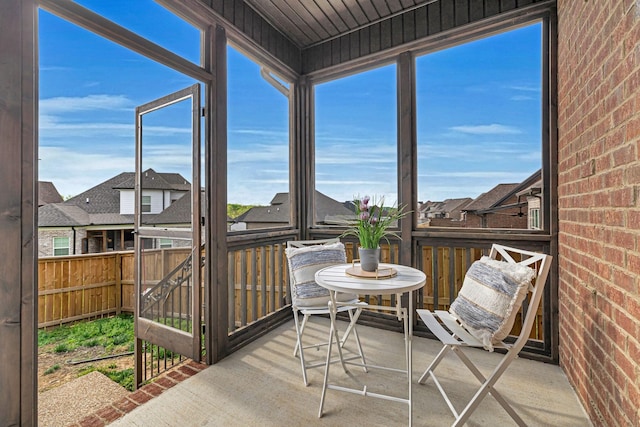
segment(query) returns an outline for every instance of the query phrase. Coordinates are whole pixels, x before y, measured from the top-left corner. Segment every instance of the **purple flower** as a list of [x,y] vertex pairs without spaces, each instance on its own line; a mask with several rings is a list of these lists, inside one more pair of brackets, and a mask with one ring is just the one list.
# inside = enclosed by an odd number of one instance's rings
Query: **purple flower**
[[365,210],[360,213],[359,218],[362,221],[366,221],[368,220],[370,216],[368,212],[368,211]]
[[370,197],[368,196],[364,196],[364,198],[362,200],[362,204],[364,204],[364,206],[367,206],[370,200]]
[[368,211],[368,207],[365,203],[361,202],[360,201],[359,210],[363,212],[364,212]]

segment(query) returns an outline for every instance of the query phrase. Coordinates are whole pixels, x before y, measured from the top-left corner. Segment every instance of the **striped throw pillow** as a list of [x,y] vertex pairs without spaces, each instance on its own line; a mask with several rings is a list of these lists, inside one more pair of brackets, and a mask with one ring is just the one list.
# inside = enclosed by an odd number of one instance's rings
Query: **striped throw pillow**
[[[298,248],[286,248],[289,269],[292,301],[293,305],[299,308],[312,307],[327,307],[329,299],[329,291],[315,283],[315,273],[322,268],[337,264],[346,263],[345,249],[342,242],[321,245],[315,245]],[[354,294],[338,293],[337,300],[343,302],[355,300],[359,297]]]
[[521,305],[535,276],[535,271],[527,266],[495,260],[485,256],[474,262],[466,273],[462,288],[449,310],[469,332],[481,341],[485,349],[493,352],[493,345],[499,343],[508,335],[512,328]]

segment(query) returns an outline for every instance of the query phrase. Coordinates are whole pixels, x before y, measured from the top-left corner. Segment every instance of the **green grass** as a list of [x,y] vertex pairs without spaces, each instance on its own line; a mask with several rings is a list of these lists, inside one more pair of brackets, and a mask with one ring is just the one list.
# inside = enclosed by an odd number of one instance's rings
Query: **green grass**
[[65,353],[71,351],[69,348],[66,343],[60,343],[55,346],[54,351],[56,353]]
[[[105,348],[105,355],[133,351],[135,343],[133,315],[129,314],[124,314],[113,317],[81,322],[71,325],[66,325],[38,331],[38,343],[39,347],[48,346],[47,351],[58,353],[67,353],[83,347],[87,348],[101,346]],[[97,370],[131,391],[134,387],[134,370],[130,368],[117,371],[117,364],[111,364],[106,368],[99,368],[93,365],[86,366],[78,373],[81,376]],[[153,346],[154,350],[151,354],[151,360],[164,357],[176,359],[180,356],[157,346]],[[187,331],[191,329],[191,322],[175,320],[174,326]],[[50,375],[61,367],[57,365],[46,370]],[[172,324],[169,319],[156,319],[157,322]]]
[[55,364],[49,368],[44,372],[44,375],[48,375],[53,373],[60,369],[60,365],[59,364]]
[[106,368],[98,368],[92,365],[90,365],[83,369],[79,372],[79,376],[87,375],[92,372],[97,371],[103,374],[109,378],[113,381],[119,384],[125,388],[130,391],[134,391],[134,368],[129,368],[121,370],[117,370],[117,367],[114,363]]
[[[129,314],[123,314],[115,317],[105,318],[89,321],[85,321],[70,325],[65,325],[45,330],[38,330],[38,346],[51,346],[54,353],[67,353],[83,347],[88,348],[102,346],[105,350],[105,354],[112,354],[133,351],[135,341],[133,316]],[[86,366],[78,373],[81,376],[97,370],[118,383],[130,391],[133,391],[134,379],[134,369],[117,370],[116,364],[110,364],[107,369],[97,368],[93,365]],[[51,374],[60,369],[60,365],[54,365],[45,371],[44,375]]]
[[108,352],[115,351],[130,351],[133,347],[134,339],[133,316],[129,314],[123,314],[118,316],[77,323],[72,325],[67,325],[45,330],[38,331],[38,346],[54,345],[54,351],[58,353],[69,352],[81,347],[90,347],[103,346]]

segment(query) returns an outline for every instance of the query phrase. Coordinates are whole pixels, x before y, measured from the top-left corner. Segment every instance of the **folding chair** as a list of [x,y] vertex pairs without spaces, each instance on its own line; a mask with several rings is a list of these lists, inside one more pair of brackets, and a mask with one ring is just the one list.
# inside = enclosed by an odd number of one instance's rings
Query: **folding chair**
[[[286,253],[289,267],[291,302],[294,318],[297,338],[293,353],[294,357],[299,356],[301,364],[304,384],[308,386],[307,369],[325,366],[325,361],[309,364],[305,363],[304,350],[310,348],[319,348],[329,344],[326,342],[303,345],[303,334],[310,316],[314,315],[329,314],[328,304],[330,300],[329,291],[315,283],[315,272],[325,267],[336,264],[346,263],[346,256],[344,246],[337,237],[333,239],[296,241],[287,242]],[[344,360],[360,359],[365,366],[365,360],[356,327],[356,323],[366,303],[359,301],[357,294],[338,293],[336,301],[349,303],[345,306],[339,305],[337,312],[347,311],[350,319],[349,325],[338,344],[342,348],[352,332],[357,343],[358,355],[345,358]],[[299,313],[303,314],[303,321],[299,321]]]
[[[421,309],[416,311],[425,324],[444,346],[417,382],[423,384],[431,377],[455,418],[453,426],[462,426],[489,392],[519,426],[527,425],[498,391],[493,387],[527,342],[536,317],[553,256],[493,244],[489,256],[473,263],[465,276],[462,289],[448,311],[438,310],[432,312]],[[433,371],[450,350],[455,354],[480,382],[481,386],[462,411],[458,413]],[[466,347],[484,348],[490,351],[495,347],[507,350],[491,374],[486,378],[462,350]],[[521,331],[513,345],[502,341],[510,332],[521,304],[529,292],[531,293],[528,303]],[[495,330],[496,319],[489,319],[497,313],[496,307],[507,307],[502,314],[499,330]],[[516,294],[504,299],[509,290]],[[525,265],[530,272],[521,269]],[[494,326],[488,327],[483,321]]]

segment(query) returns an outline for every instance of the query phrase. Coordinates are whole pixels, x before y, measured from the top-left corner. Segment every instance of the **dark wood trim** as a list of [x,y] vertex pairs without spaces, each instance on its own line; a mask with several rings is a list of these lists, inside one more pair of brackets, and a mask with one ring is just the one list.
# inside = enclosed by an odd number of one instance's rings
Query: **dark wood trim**
[[[546,108],[543,112],[543,134],[548,138],[547,145],[548,160],[542,165],[550,167],[543,168],[544,196],[544,203],[550,208],[544,211],[550,213],[549,218],[544,220],[544,228],[551,234],[550,251],[557,261],[552,264],[549,279],[549,286],[545,290],[549,293],[550,297],[543,299],[543,308],[549,315],[549,330],[545,330],[545,336],[551,337],[551,356],[554,363],[559,363],[559,312],[558,289],[559,285],[558,240],[559,229],[558,206],[558,93],[557,88],[558,60],[557,56],[558,46],[558,31],[557,12],[556,8],[552,8],[548,18],[544,20],[543,39],[543,68],[544,72],[543,81],[543,104]],[[548,301],[548,305],[544,302]]]
[[[315,107],[314,89],[309,79],[305,77],[299,80],[305,83],[301,85],[304,90],[302,117],[305,131],[301,140],[299,143],[302,148],[302,156],[299,164],[294,166],[300,170],[300,175],[304,177],[304,186],[301,186],[299,195],[300,199],[300,216],[305,219],[299,227],[302,239],[310,239],[309,231],[315,224],[315,118]],[[303,223],[307,227],[302,228]]]
[[[310,125],[309,116],[304,112],[310,107],[309,94],[310,89],[307,78],[300,78],[293,86],[293,100],[291,104],[292,109],[290,119],[293,125],[292,136],[290,140],[290,154],[289,158],[290,182],[289,186],[291,209],[290,225],[299,230],[307,230],[309,223],[308,212],[309,192],[310,168],[306,167],[308,159],[308,145],[303,142],[308,141]],[[307,237],[297,236],[303,239]]]
[[279,32],[249,6],[242,1],[218,1],[206,2],[198,0],[156,0],[169,9],[204,28],[208,25],[218,25],[225,28],[227,39],[239,48],[250,52],[257,60],[293,80],[300,70],[301,54],[299,48],[285,36]]
[[37,169],[34,164],[37,154],[37,53],[35,35],[37,31],[37,6],[33,0],[7,0],[0,2],[0,81],[0,126],[2,133],[0,144],[3,160],[0,170],[0,180],[3,184],[3,190],[0,196],[0,232],[3,237],[0,254],[4,268],[0,280],[1,297],[0,305],[0,390],[5,391],[0,402],[0,412],[3,425],[33,426],[37,424],[37,345],[36,341],[37,309],[34,299],[37,294],[37,246],[35,230],[37,210]]
[[208,121],[210,125],[207,131],[209,143],[206,168],[207,184],[206,219],[206,241],[210,243],[207,249],[208,275],[205,283],[209,288],[210,295],[207,306],[208,310],[206,324],[212,347],[207,349],[207,363],[215,363],[228,355],[228,325],[223,319],[228,319],[228,280],[226,212],[227,190],[227,41],[225,28],[217,26],[210,31],[209,52],[207,56],[211,62],[207,65],[215,77],[208,87],[206,100]]
[[[410,209],[417,204],[417,152],[416,129],[415,74],[415,62],[413,56],[407,52],[399,55],[397,70],[397,125],[398,131],[397,135],[398,177],[398,206],[405,205]],[[402,238],[400,245],[400,263],[404,265],[412,265],[413,258],[411,236],[415,221],[415,213],[400,220],[400,234]]]
[[[544,18],[555,4],[555,0],[539,0],[533,4],[518,8],[503,11],[492,16],[485,11],[484,18],[457,26],[452,22],[446,30],[442,21],[449,15],[442,10],[452,3],[431,3],[424,6],[427,10],[427,21],[422,20],[426,14],[419,8],[407,13],[414,14],[416,39],[398,45],[394,45],[387,49],[381,49],[381,40],[392,35],[381,34],[380,23],[359,30],[361,50],[359,57],[352,57],[348,60],[340,62],[331,61],[336,56],[332,49],[334,45],[328,42],[317,45],[302,51],[302,74],[309,75],[313,82],[330,80],[357,71],[381,65],[407,50],[418,55],[443,49],[463,42],[497,33]],[[424,26],[429,34],[418,39],[417,35],[425,35]],[[391,31],[392,26],[388,25],[384,29]]]
[[155,61],[166,65],[197,80],[206,81],[211,79],[210,75],[201,67],[158,45],[86,8],[71,0],[38,0],[42,7],[64,19],[149,58]]

